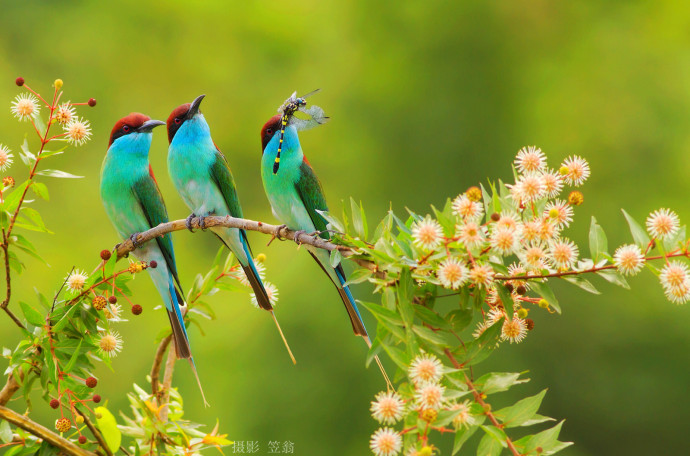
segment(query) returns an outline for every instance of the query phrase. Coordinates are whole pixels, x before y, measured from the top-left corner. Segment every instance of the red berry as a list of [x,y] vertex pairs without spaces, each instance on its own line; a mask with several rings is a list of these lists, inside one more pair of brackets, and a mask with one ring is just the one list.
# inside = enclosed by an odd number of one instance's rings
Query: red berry
[[79,435],[78,442],[81,444],[85,444],[87,440],[87,438],[85,436],[81,435],[80,437]]
[[157,266],[157,261],[153,260],[151,261],[150,261],[148,266],[151,268],[155,269]]
[[92,399],[94,403],[100,403],[101,399],[101,396],[97,394],[95,394]]
[[24,82],[24,78],[20,77],[18,77],[15,82],[17,86],[23,86],[25,81]]
[[52,399],[50,402],[50,407],[54,409],[57,409],[59,407],[60,403],[57,399]]
[[526,319],[525,322],[527,328],[530,332],[534,327],[534,321],[531,319]]
[[105,250],[105,249],[100,252],[100,257],[104,260],[106,261],[110,259],[112,255],[112,254],[109,250]]
[[500,214],[496,213],[492,213],[490,217],[492,221],[496,222],[496,221],[500,220]]
[[85,381],[86,386],[90,388],[95,388],[97,385],[97,379],[93,377],[88,377]]
[[94,107],[96,104],[97,103],[95,98],[90,98],[87,103],[89,107]]
[[519,295],[521,295],[521,296],[526,294],[527,290],[525,285],[519,285],[516,290]]
[[114,304],[118,301],[117,300],[116,296],[113,295],[108,298],[109,303]]
[[131,310],[134,315],[139,315],[142,313],[143,309],[141,305],[137,304],[136,304],[132,306]]

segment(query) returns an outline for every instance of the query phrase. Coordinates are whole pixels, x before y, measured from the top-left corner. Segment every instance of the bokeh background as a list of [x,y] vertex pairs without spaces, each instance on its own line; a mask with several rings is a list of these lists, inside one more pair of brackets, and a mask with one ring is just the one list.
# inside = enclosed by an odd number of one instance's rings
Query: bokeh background
[[[86,177],[80,180],[50,180],[51,203],[36,201],[54,235],[33,235],[51,267],[29,261],[29,272],[15,281],[14,302],[34,299],[33,286],[51,294],[72,265],[91,270],[100,250],[118,242],[98,198],[99,170],[113,122],[134,110],[165,120],[173,108],[205,92],[203,108],[217,143],[232,163],[246,217],[274,222],[259,179],[260,128],[292,90],[303,93],[319,87],[324,90],[314,99],[333,119],[327,126],[302,134],[303,147],[320,177],[334,213],[348,197],[364,200],[371,220],[381,218],[390,204],[402,214],[406,207],[421,213],[485,179],[511,178],[510,164],[518,148],[533,143],[545,150],[553,167],[571,153],[589,158],[593,176],[584,188],[585,204],[576,210],[576,226],[567,233],[586,248],[587,230],[592,214],[607,229],[610,247],[631,239],[619,208],[623,207],[641,221],[653,208],[672,207],[688,221],[690,150],[690,7],[678,1],[583,2],[515,1],[281,2],[206,1],[2,2],[0,30],[0,141],[16,149],[30,129],[12,120],[8,104],[19,91],[12,81],[21,74],[33,88],[46,93],[55,77],[62,77],[67,98],[77,102],[97,97],[98,107],[79,109],[93,124],[94,140],[55,159],[52,166]],[[211,408],[203,408],[190,370],[181,363],[175,374],[191,419],[213,425],[217,417],[231,439],[260,442],[265,455],[268,440],[295,442],[295,455],[368,455],[368,438],[377,426],[368,415],[369,400],[384,386],[375,367],[364,370],[365,345],[353,336],[337,294],[307,254],[286,242],[265,247],[267,237],[250,233],[255,252],[266,252],[269,279],[280,287],[279,317],[299,363],[292,366],[268,316],[252,308],[246,295],[221,293],[211,298],[219,317],[205,326],[205,335],[191,329],[192,344]],[[559,286],[563,316],[532,312],[537,326],[522,345],[505,346],[478,370],[530,371],[531,382],[515,390],[522,397],[549,387],[542,413],[566,420],[561,439],[577,442],[562,454],[573,456],[620,454],[681,454],[687,452],[690,308],[667,303],[655,278],[646,274],[632,280],[633,292],[596,281],[605,295],[591,296],[569,285]],[[121,325],[126,347],[114,363],[116,373],[101,368],[99,388],[113,409],[126,407],[125,393],[134,382],[144,385],[155,348],[153,339],[167,323],[163,313],[151,310],[159,301],[150,281],[143,275],[133,283],[137,301],[145,305],[144,315]],[[179,232],[174,235],[183,285],[208,268],[219,245],[210,234]],[[150,157],[172,217],[181,219],[189,214],[166,176],[166,134],[157,129]],[[13,347],[19,335],[4,319],[0,319],[1,344]],[[47,422],[55,417],[46,404],[36,400],[36,410]],[[356,285],[356,296],[369,300],[369,287]],[[20,181],[26,171],[17,163],[12,171]],[[498,405],[519,397],[507,394]]]

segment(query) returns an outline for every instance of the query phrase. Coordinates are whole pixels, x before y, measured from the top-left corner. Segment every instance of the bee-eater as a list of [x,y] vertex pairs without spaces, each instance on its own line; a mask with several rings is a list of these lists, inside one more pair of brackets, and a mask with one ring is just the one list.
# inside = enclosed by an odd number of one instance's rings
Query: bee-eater
[[[200,110],[200,103],[206,95],[200,95],[191,103],[184,104],[173,110],[167,121],[169,148],[167,164],[170,176],[178,192],[192,213],[187,220],[187,227],[191,230],[191,218],[198,216],[202,221],[207,216],[229,216],[242,219],[243,215],[235,184],[228,162],[213,141],[208,123]],[[246,276],[254,292],[258,305],[271,313],[292,361],[296,362],[275,316],[272,304],[253,260],[246,233],[243,229],[211,226],[211,230],[236,257]]]
[[[121,239],[131,238],[134,243],[138,234],[168,221],[167,211],[149,162],[149,151],[152,140],[152,130],[157,126],[166,124],[162,121],[152,120],[147,116],[139,113],[132,113],[118,121],[112,130],[108,150],[102,165],[100,191],[107,215],[114,225]],[[158,266],[146,268],[163,300],[169,317],[177,358],[188,358],[201,389],[180,307],[185,305],[182,297],[181,288],[176,266],[171,235],[167,234],[140,245],[135,243],[135,256],[149,263],[155,261]]]
[[[275,216],[291,230],[310,233],[317,232],[324,239],[330,238],[327,228],[327,222],[317,211],[329,211],[322,187],[309,162],[303,153],[295,126],[288,124],[287,116],[275,115],[262,127],[261,136],[263,153],[261,171],[264,188]],[[341,263],[332,268],[329,251],[306,245],[307,250],[335,285],[348,313],[355,335],[361,336],[371,348],[371,342],[352,294],[346,283],[346,277]],[[376,356],[376,361],[389,387],[393,387],[380,361]]]

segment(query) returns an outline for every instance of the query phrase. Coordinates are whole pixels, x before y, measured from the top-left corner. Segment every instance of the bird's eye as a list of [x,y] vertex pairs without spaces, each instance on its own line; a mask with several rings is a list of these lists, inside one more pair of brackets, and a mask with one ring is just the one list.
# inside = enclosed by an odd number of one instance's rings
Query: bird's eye
[[122,127],[122,131],[126,133],[130,132],[131,128],[127,125],[125,125]]
[[266,129],[266,133],[269,135],[272,134],[273,130],[273,129],[269,127],[269,128]]
[[181,118],[177,117],[174,119],[174,123],[179,125],[179,123],[180,125],[182,121]]

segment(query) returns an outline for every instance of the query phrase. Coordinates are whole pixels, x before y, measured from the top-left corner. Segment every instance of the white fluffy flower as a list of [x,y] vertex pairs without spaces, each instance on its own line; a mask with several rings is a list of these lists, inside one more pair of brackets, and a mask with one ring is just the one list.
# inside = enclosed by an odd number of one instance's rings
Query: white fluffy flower
[[650,214],[646,221],[647,230],[653,238],[662,239],[670,238],[677,233],[679,226],[679,219],[676,213],[666,208],[662,208]]
[[399,454],[402,448],[402,438],[398,432],[390,428],[379,428],[372,436],[370,442],[370,448],[375,456],[394,456]]
[[389,392],[381,392],[376,395],[375,400],[371,404],[370,412],[372,412],[372,416],[379,422],[383,424],[393,424],[397,422],[402,418],[405,407],[405,403],[399,394],[393,390]]
[[575,155],[567,158],[566,159],[561,166],[560,170],[560,174],[564,176],[565,181],[570,185],[579,186],[583,184],[590,174],[590,170],[588,162],[580,156]]
[[437,277],[443,286],[455,290],[467,282],[469,272],[466,266],[457,259],[455,258],[449,258],[440,263],[437,272]]
[[28,120],[37,117],[40,111],[40,108],[38,100],[33,94],[23,93],[18,95],[11,104],[11,110],[14,116],[21,121]]
[[437,382],[441,379],[443,371],[443,366],[436,356],[429,354],[424,354],[416,356],[411,364],[408,373],[410,378],[414,383],[425,382]]
[[440,224],[429,216],[426,216],[426,218],[420,221],[416,221],[412,226],[412,230],[413,244],[426,250],[433,250],[439,246],[443,239],[443,231]]
[[642,269],[645,263],[645,258],[640,248],[636,245],[629,244],[631,245],[623,245],[616,250],[613,257],[614,263],[620,273],[627,275],[635,275]]
[[482,203],[477,201],[473,201],[464,194],[461,194],[453,200],[452,209],[453,213],[465,220],[478,220],[483,216],[484,208]]
[[551,243],[549,249],[549,255],[552,265],[558,269],[568,269],[576,262],[579,252],[578,247],[572,241],[562,238]]
[[516,167],[520,173],[532,173],[543,170],[546,165],[546,158],[541,149],[534,146],[528,146],[522,148],[518,153],[515,160]]

